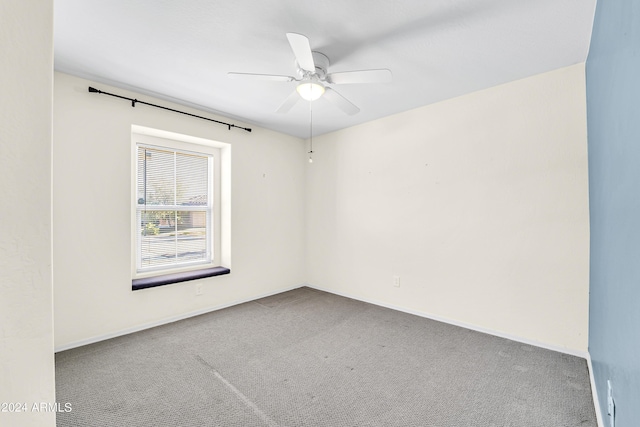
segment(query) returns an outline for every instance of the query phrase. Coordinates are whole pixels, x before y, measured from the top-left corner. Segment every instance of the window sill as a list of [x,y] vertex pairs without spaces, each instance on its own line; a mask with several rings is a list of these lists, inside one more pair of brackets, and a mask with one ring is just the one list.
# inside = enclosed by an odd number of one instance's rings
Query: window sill
[[213,267],[204,269],[185,272],[175,273],[137,279],[132,279],[132,290],[137,290],[160,286],[198,279],[226,274],[230,274],[230,269],[223,267]]

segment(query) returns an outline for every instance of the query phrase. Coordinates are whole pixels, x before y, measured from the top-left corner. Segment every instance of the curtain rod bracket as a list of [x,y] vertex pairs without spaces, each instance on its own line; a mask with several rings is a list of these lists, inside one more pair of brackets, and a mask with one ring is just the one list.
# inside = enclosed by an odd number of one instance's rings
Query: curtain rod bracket
[[233,124],[197,115],[174,109],[151,103],[106,92],[97,89],[90,86],[88,88],[88,92],[93,93],[103,94],[131,101],[131,106],[135,107],[137,102],[146,105],[170,111],[182,114],[225,125],[226,125],[230,131],[232,127],[244,130],[251,133],[252,129],[251,128],[243,127]]

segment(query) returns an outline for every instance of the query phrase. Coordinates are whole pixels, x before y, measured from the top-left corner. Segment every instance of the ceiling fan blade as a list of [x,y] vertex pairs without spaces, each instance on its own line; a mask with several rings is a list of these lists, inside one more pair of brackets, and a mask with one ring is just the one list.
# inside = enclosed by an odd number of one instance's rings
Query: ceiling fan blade
[[295,33],[286,33],[289,42],[298,64],[303,70],[315,73],[315,66],[309,40],[306,36]]
[[333,103],[344,112],[349,115],[353,115],[359,112],[361,110],[348,100],[341,95],[336,91],[328,87],[325,90],[325,91],[323,96],[328,100]]
[[276,111],[278,113],[286,113],[301,99],[299,95],[295,89],[284,101]]
[[352,71],[327,74],[327,82],[334,84],[349,84],[372,83],[383,83],[392,81],[392,74],[390,70],[386,69],[374,69],[370,70]]
[[257,80],[265,80],[283,82],[287,82],[295,80],[292,76],[273,75],[261,74],[249,73],[245,73],[229,72],[227,77],[234,79]]

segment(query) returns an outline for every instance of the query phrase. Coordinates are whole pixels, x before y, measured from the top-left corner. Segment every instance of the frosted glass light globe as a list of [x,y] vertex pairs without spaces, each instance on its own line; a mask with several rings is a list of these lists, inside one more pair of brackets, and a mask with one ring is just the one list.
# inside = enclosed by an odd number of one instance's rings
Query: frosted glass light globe
[[308,101],[313,101],[321,97],[325,91],[325,87],[320,83],[311,81],[312,82],[303,82],[298,85],[296,89],[302,98]]

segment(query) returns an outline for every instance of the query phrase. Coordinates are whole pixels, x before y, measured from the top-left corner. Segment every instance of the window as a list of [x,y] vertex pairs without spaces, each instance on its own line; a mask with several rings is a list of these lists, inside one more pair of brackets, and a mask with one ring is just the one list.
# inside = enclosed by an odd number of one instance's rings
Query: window
[[[133,273],[133,289],[138,289],[214,275],[229,273],[228,268],[219,268],[222,264],[221,189],[221,149],[210,144],[194,143],[183,140],[195,138],[174,139],[133,132],[135,174],[134,193],[134,247],[135,267]],[[207,268],[211,274],[202,275]],[[163,135],[179,137],[165,132]]]
[[138,271],[158,270],[197,264],[211,264],[213,257],[212,237],[213,197],[213,156],[202,153],[193,153],[137,144],[137,203]]

